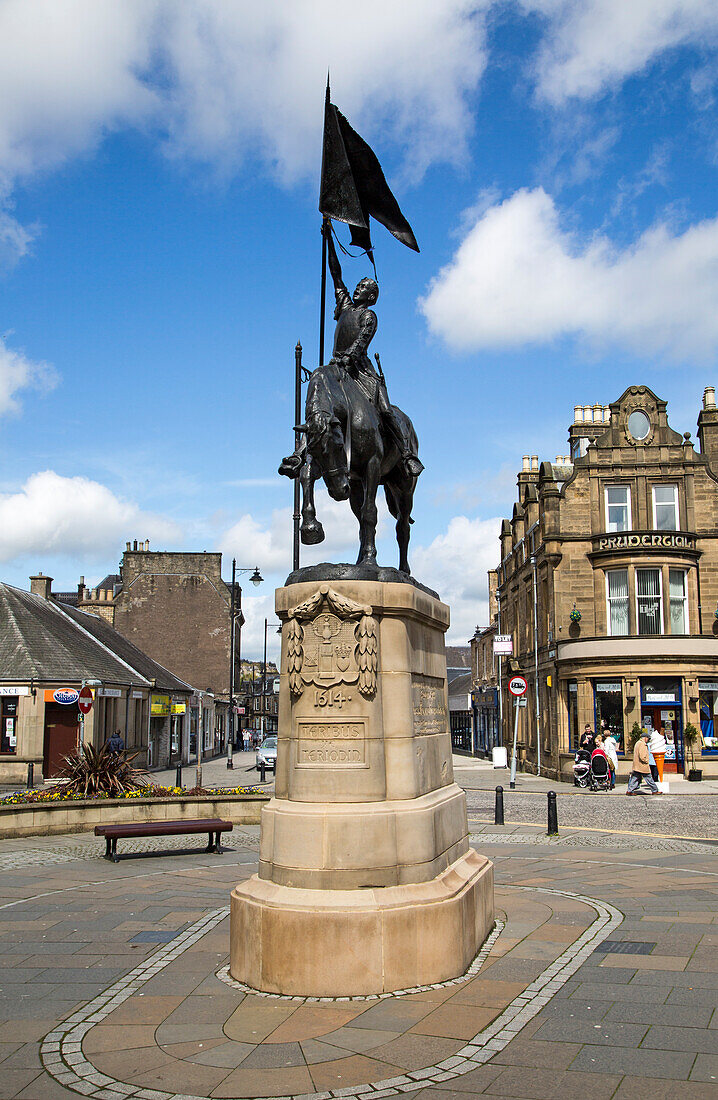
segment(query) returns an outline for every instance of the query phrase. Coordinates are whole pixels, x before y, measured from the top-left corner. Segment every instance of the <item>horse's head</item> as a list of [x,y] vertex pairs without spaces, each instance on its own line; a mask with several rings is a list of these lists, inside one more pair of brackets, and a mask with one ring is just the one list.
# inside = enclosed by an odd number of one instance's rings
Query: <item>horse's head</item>
[[309,452],[319,465],[329,494],[332,498],[339,501],[348,499],[350,491],[344,436],[337,416],[315,415],[307,420],[307,444]]

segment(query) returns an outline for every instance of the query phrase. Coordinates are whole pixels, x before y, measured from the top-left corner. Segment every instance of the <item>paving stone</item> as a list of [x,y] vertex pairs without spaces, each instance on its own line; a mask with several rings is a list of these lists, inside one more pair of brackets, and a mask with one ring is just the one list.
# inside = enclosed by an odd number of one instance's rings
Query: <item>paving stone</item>
[[691,1053],[645,1049],[591,1046],[585,1045],[578,1053],[570,1068],[594,1073],[598,1072],[626,1074],[681,1080],[688,1080],[695,1056]]

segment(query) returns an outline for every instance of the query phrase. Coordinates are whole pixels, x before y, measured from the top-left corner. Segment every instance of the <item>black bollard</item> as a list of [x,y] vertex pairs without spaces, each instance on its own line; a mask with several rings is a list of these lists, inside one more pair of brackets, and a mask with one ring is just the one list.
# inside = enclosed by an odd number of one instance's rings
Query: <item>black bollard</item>
[[549,791],[547,796],[548,802],[548,836],[555,836],[559,834],[557,814],[557,797],[555,791]]
[[34,764],[30,761],[27,768],[27,789],[33,789],[34,785]]
[[182,767],[181,763],[177,765],[176,770],[175,786],[178,788],[182,788]]
[[266,779],[265,774],[265,770],[266,766],[264,761],[262,760],[260,764],[260,775],[261,783],[265,783]]
[[504,825],[504,812],[503,791],[503,787],[499,785],[495,790],[495,825]]

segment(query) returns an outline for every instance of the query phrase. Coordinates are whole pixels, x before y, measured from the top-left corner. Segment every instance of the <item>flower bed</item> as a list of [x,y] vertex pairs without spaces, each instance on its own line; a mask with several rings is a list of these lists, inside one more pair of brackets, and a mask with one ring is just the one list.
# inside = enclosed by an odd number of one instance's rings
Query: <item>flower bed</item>
[[262,806],[269,802],[270,794],[255,787],[244,787],[220,789],[201,789],[159,788],[151,786],[116,797],[79,798],[74,795],[63,795],[62,789],[13,792],[0,800],[0,838],[92,831],[98,825],[219,817],[237,824],[259,824]]
[[75,792],[68,792],[62,784],[45,789],[19,790],[0,797],[0,806],[66,802],[122,801],[152,798],[201,797],[230,796],[262,793],[262,788],[255,786],[248,786],[213,788],[196,787],[192,788],[166,787],[150,784],[140,788],[110,797],[107,793],[101,793],[90,798]]

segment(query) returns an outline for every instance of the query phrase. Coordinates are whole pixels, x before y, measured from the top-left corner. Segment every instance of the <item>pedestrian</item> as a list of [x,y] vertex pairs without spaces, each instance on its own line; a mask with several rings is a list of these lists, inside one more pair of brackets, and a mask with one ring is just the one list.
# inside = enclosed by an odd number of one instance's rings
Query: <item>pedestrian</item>
[[667,742],[662,733],[655,728],[652,732],[649,743],[649,750],[654,758],[656,770],[654,777],[658,782],[663,782],[664,766],[665,757],[667,746]]
[[250,732],[247,728],[243,732],[243,747],[245,752],[250,751],[251,745],[251,737]]
[[592,753],[595,748],[595,739],[594,734],[589,723],[586,723],[583,734],[581,736],[578,747]]
[[618,750],[618,741],[610,731],[604,740],[604,749],[609,762],[610,772],[610,790],[615,788],[618,760],[617,754]]
[[652,794],[660,793],[651,774],[649,762],[649,752],[648,747],[649,735],[647,731],[643,730],[640,737],[637,741],[634,749],[632,770],[628,783],[627,794],[632,795],[636,793],[644,779]]
[[120,752],[125,749],[125,743],[118,728],[117,728],[107,741],[106,745],[108,752],[113,753]]

